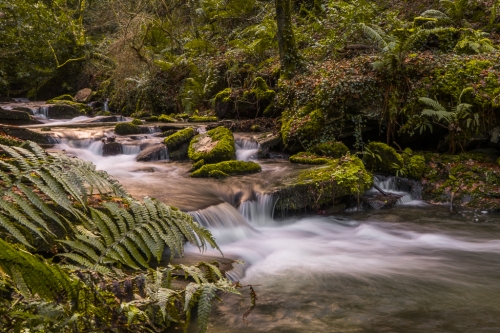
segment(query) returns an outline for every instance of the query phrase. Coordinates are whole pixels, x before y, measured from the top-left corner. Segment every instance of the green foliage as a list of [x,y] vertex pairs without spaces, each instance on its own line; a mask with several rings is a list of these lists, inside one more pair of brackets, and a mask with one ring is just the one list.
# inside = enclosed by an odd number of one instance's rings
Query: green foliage
[[403,158],[396,151],[393,147],[391,147],[384,143],[378,142],[371,142],[366,146],[366,150],[371,153],[364,155],[364,161],[367,167],[371,170],[376,171],[380,171],[384,172],[393,173],[396,168],[398,170],[403,168],[404,164]]
[[196,162],[203,159],[207,164],[211,163],[215,163],[235,159],[235,146],[233,134],[230,130],[224,127],[218,127],[209,131],[205,134],[201,134],[194,137],[189,146],[188,155],[193,162]]
[[408,177],[413,178],[418,180],[422,178],[424,174],[426,166],[424,156],[416,154],[413,154],[411,150],[408,148],[403,151],[402,155],[404,162],[404,172]]
[[226,161],[214,164],[205,164],[199,168],[195,171],[191,173],[191,177],[208,177],[223,178],[228,176],[244,174],[255,173],[259,172],[262,170],[259,164],[252,162],[236,161]]
[[169,150],[175,150],[179,148],[182,144],[187,143],[194,137],[195,133],[194,129],[190,127],[185,129],[184,129],[177,132],[171,135],[164,139],[164,142],[167,146]]
[[141,131],[140,127],[132,123],[128,122],[123,122],[115,125],[115,129],[114,130],[116,134],[121,135],[139,134],[142,132]]
[[321,109],[314,109],[309,105],[296,112],[286,111],[282,116],[282,121],[281,134],[284,143],[289,149],[299,145],[303,148],[307,148],[309,142],[308,141],[316,137],[321,131],[325,121],[323,113]]
[[349,150],[345,144],[341,142],[330,141],[326,142],[319,143],[309,148],[308,152],[309,151],[314,154],[321,156],[333,157],[334,158],[339,158],[349,153]]

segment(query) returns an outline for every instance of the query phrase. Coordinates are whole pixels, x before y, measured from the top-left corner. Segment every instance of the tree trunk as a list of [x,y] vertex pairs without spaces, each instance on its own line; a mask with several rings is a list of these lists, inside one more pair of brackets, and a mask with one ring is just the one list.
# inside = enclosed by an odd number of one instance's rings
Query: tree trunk
[[278,39],[279,51],[282,74],[283,77],[287,78],[291,76],[300,65],[300,60],[295,40],[291,19],[291,5],[290,0],[275,0],[276,10],[276,15],[278,30]]

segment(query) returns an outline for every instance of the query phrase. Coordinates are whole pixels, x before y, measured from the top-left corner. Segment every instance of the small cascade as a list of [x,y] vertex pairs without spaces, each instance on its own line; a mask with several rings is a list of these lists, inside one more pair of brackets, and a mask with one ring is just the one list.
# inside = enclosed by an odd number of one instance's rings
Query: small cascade
[[247,237],[256,232],[242,215],[234,207],[227,203],[222,203],[222,204],[211,206],[205,209],[188,213],[194,218],[192,219],[201,225],[211,230],[218,243],[223,243],[232,242]]
[[256,200],[248,200],[240,204],[239,210],[242,216],[246,218],[252,225],[261,226],[268,225],[273,219],[273,214],[275,202],[273,195],[267,194],[256,193]]
[[363,198],[364,203],[365,203],[372,208],[377,209],[386,208],[398,205],[415,204],[420,204],[422,186],[419,182],[405,178],[377,175],[374,179],[374,188],[367,192]]
[[237,139],[235,140],[236,152],[237,160],[246,161],[250,160],[255,154],[257,154],[260,148],[260,145],[256,142],[252,140],[245,139],[241,138],[243,139]]
[[107,112],[109,112],[109,99],[106,99],[103,104],[102,111]]
[[152,134],[161,132],[161,131],[160,127],[156,126],[143,126],[142,129],[143,129],[143,133],[148,134]]
[[136,155],[140,153],[141,152],[141,148],[140,145],[122,145],[122,153],[125,155]]
[[48,106],[44,106],[39,108],[33,109],[33,111],[35,116],[38,116],[42,118],[49,119],[49,108]]

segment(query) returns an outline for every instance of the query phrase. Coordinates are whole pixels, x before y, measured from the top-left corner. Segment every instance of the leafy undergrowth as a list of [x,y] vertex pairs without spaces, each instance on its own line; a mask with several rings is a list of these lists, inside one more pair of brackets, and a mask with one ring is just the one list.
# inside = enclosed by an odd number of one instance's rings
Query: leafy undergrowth
[[423,198],[434,204],[445,204],[450,203],[452,197],[454,207],[461,207],[464,209],[476,209],[495,210],[500,209],[500,167],[495,160],[495,156],[476,153],[466,153],[454,156],[448,155],[426,154],[426,170],[422,182],[424,186]]

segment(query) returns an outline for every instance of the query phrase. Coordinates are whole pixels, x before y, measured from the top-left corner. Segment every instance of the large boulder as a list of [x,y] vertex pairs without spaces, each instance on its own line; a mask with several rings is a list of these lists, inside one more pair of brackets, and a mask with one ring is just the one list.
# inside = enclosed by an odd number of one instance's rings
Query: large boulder
[[29,140],[41,144],[47,144],[54,143],[54,140],[52,136],[48,134],[42,134],[33,130],[28,129],[16,126],[0,125],[0,132],[4,133],[10,136],[23,140]]
[[273,192],[279,199],[276,204],[276,209],[278,212],[303,211],[306,209],[319,209],[326,206],[331,206],[340,199],[351,196],[361,197],[361,195],[373,185],[373,177],[371,173],[366,170],[362,162],[359,158],[349,155],[339,159],[329,159],[327,164],[302,170],[293,175],[281,180],[280,184]]
[[74,101],[82,103],[88,103],[90,100],[92,96],[92,90],[88,88],[85,88],[81,90],[77,92],[77,93],[74,97]]
[[258,155],[259,158],[265,158],[269,157],[269,152],[271,148],[275,147],[280,145],[282,141],[280,136],[278,134],[270,133],[264,133],[260,135],[259,135],[255,138],[260,148]]
[[50,101],[54,103],[48,106],[48,114],[49,118],[56,119],[71,119],[80,116],[86,115],[87,109],[85,105],[68,101]]
[[149,146],[140,152],[136,159],[139,162],[144,162],[155,161],[164,160],[168,158],[168,154],[166,146],[162,143],[161,143]]
[[260,165],[254,162],[234,161],[227,161],[214,164],[207,164],[202,166],[193,172],[191,173],[191,177],[205,177],[220,178],[224,178],[228,176],[245,174],[256,173],[262,170]]
[[181,130],[174,133],[165,138],[164,142],[167,147],[169,151],[170,159],[175,160],[182,160],[187,158],[189,145],[190,140],[194,137],[195,133],[194,128],[188,128]]
[[189,145],[188,155],[191,160],[195,162],[202,160],[204,160],[207,164],[220,162],[235,159],[236,155],[234,138],[232,132],[228,129],[224,127],[218,127],[212,130],[211,130],[206,133],[195,136]]

